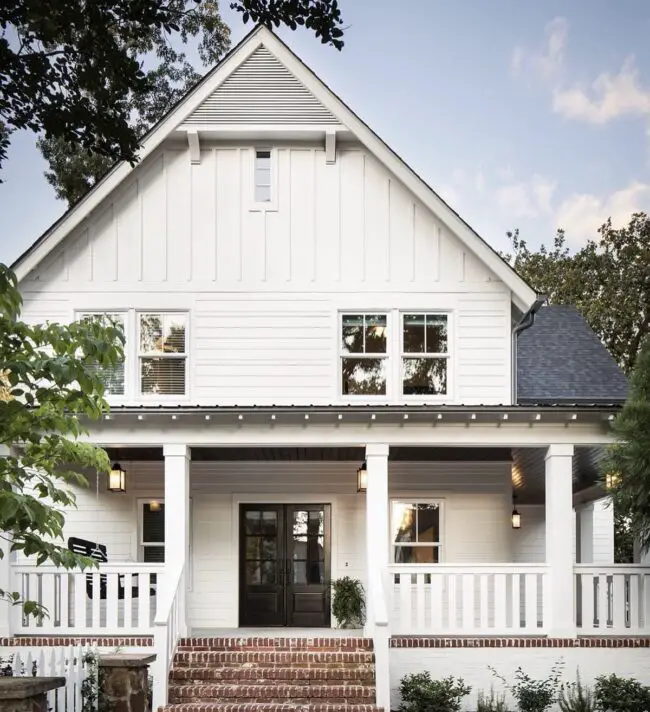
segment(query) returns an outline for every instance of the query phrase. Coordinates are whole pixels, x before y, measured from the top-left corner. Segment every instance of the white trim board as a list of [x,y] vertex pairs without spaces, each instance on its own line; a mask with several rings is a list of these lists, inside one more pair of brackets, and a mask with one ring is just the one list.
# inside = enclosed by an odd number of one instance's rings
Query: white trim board
[[[526,312],[535,300],[536,292],[473,230],[385,143],[292,52],[287,45],[266,28],[258,27],[248,35],[175,107],[145,136],[139,156],[141,162],[153,153],[199,106],[220,85],[262,44],[328,109],[339,118],[345,129],[351,132],[427,208],[511,290],[513,303],[521,310]],[[57,222],[26,252],[13,265],[19,280],[24,279],[71,231],[82,223],[105,198],[123,182],[134,169],[130,164],[123,162],[118,164],[83,198]]]

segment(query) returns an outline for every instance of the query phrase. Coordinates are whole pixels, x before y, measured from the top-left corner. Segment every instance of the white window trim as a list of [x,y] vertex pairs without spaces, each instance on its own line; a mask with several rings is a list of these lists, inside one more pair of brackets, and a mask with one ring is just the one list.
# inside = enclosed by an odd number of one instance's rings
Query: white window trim
[[[393,375],[392,360],[392,332],[394,320],[393,310],[385,308],[381,309],[339,309],[337,316],[337,341],[338,345],[337,354],[338,359],[337,368],[337,379],[336,390],[339,400],[346,402],[362,401],[387,402],[391,400]],[[342,320],[344,315],[355,315],[359,316],[376,315],[385,315],[387,319],[386,326],[388,332],[385,354],[351,354],[343,352],[342,339]],[[356,394],[343,394],[342,389],[343,384],[342,365],[343,358],[381,358],[386,360],[386,393],[378,395]]]
[[403,543],[403,546],[430,547],[437,546],[439,553],[439,563],[444,563],[445,559],[445,500],[441,498],[417,497],[406,496],[392,496],[389,500],[389,564],[392,566],[417,567],[428,568],[437,564],[428,564],[398,563],[394,562],[394,549],[401,545],[393,543],[394,519],[393,521],[394,503],[413,504],[434,504],[438,505],[439,515],[439,522],[440,542]]
[[[165,541],[161,543],[150,543],[148,544],[143,541],[144,531],[144,505],[149,504],[153,501],[159,502],[163,506],[165,502],[164,498],[153,496],[149,497],[137,498],[138,535],[137,536],[137,561],[141,563],[144,561],[144,552],[145,548],[160,547],[165,547]],[[167,536],[165,531],[165,540]]]
[[[453,312],[439,309],[401,309],[398,314],[399,348],[397,359],[397,384],[398,398],[403,402],[450,402],[454,400],[454,378],[455,374],[454,365],[454,353],[455,349]],[[406,354],[404,350],[404,343],[403,320],[405,315],[438,315],[447,317],[447,354],[435,353]],[[447,390],[446,394],[428,395],[406,395],[403,391],[403,372],[402,365],[404,357],[447,358]]]
[[[190,364],[191,324],[190,311],[185,309],[167,309],[154,308],[150,309],[139,309],[135,311],[135,356],[134,360],[135,376],[135,392],[133,396],[133,400],[171,402],[185,402],[189,400],[191,388],[190,377],[191,371]],[[140,352],[140,317],[144,314],[186,314],[185,353],[180,355]],[[185,359],[185,394],[148,394],[142,393],[141,372],[141,358],[152,358],[159,357],[169,359]]]
[[[255,145],[252,150],[252,158],[250,161],[250,195],[249,212],[278,212],[278,179],[279,175],[278,166],[278,153],[277,149],[267,145]],[[256,164],[258,151],[270,151],[271,172],[270,201],[259,202],[255,200],[256,174]]]
[[73,321],[79,321],[86,315],[122,314],[123,319],[125,343],[123,348],[124,352],[124,393],[120,395],[115,394],[105,395],[105,399],[109,404],[121,404],[126,402],[131,399],[131,384],[132,384],[130,363],[132,342],[131,331],[131,310],[122,308],[108,308],[104,309],[90,308],[88,309],[75,309],[73,313]]

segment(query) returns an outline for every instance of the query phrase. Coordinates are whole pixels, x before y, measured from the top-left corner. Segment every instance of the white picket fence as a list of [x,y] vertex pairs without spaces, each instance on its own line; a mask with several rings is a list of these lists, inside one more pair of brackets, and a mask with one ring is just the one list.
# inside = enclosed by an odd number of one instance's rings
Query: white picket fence
[[82,696],[82,684],[92,673],[89,665],[84,661],[87,654],[93,652],[92,648],[77,646],[70,646],[47,649],[25,650],[14,648],[7,654],[0,654],[0,674],[6,675],[10,673],[15,677],[64,677],[66,681],[65,686],[48,693],[48,707],[53,712],[82,712],[83,703]]

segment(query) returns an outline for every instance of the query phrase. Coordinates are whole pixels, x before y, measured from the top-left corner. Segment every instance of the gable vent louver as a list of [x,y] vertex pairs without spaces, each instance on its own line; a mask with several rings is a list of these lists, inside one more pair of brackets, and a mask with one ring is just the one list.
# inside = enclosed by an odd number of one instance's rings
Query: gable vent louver
[[184,123],[195,125],[216,124],[337,125],[341,122],[265,47],[261,46],[204,101]]

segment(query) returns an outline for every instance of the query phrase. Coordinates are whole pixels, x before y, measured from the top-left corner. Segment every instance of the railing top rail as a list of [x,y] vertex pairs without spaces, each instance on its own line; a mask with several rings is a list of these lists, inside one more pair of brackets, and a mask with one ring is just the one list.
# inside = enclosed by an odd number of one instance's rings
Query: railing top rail
[[34,574],[32,573],[47,574],[60,574],[93,573],[116,574],[128,574],[163,573],[165,570],[165,564],[123,562],[125,563],[114,562],[103,564],[99,564],[98,568],[89,568],[82,570],[78,568],[68,569],[48,564],[38,566],[34,563],[30,562],[25,562],[17,563],[15,562],[10,564],[11,570],[17,573]]
[[574,571],[579,572],[603,573],[614,574],[624,574],[628,572],[638,573],[645,571],[650,573],[650,565],[642,564],[574,564]]
[[423,573],[427,574],[444,573],[536,573],[545,572],[548,568],[548,564],[524,563],[494,563],[464,564],[443,563],[439,564],[391,564],[387,567],[390,573]]

